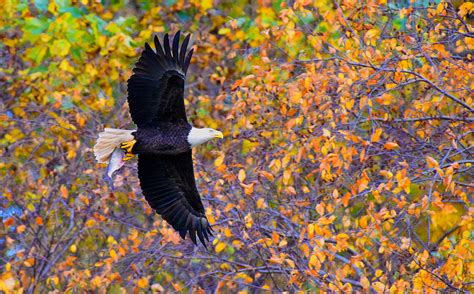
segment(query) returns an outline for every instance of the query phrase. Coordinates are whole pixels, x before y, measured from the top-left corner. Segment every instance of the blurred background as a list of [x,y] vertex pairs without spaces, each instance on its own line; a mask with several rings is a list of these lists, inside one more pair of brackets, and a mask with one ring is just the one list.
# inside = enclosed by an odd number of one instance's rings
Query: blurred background
[[[473,257],[472,224],[474,107],[473,98],[474,3],[467,1],[327,1],[229,1],[207,0],[126,1],[6,0],[0,8],[0,182],[0,292],[92,291],[107,292],[206,292],[313,291],[398,293],[473,290]],[[195,173],[208,218],[217,234],[207,249],[182,239],[150,209],[140,192],[134,159],[128,163],[115,178],[115,191],[103,180],[105,165],[96,164],[91,150],[97,135],[104,127],[133,128],[126,101],[126,82],[145,42],[151,42],[154,35],[177,32],[192,33],[195,52],[187,78],[186,103],[188,116],[194,126],[215,128],[224,132],[225,139],[195,149]]]

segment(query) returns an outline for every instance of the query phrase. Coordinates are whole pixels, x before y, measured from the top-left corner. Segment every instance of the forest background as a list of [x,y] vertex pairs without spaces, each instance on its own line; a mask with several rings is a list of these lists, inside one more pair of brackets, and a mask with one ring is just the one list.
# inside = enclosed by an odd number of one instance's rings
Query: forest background
[[[5,0],[0,8],[0,134],[1,175],[0,216],[0,291],[126,291],[227,291],[288,290],[392,293],[450,291],[474,291],[473,235],[474,111],[473,95],[474,3],[466,1],[391,1],[383,0],[267,1],[169,0],[161,1],[29,1]],[[153,35],[179,31],[192,33],[196,52],[188,75],[186,104],[191,123],[223,130],[226,139],[199,147],[195,150],[196,180],[216,235],[207,249],[182,240],[148,205],[141,195],[134,162],[129,162],[116,178],[113,192],[103,179],[105,167],[95,163],[91,150],[98,132],[107,127],[133,128],[126,101],[126,82],[145,42],[151,42]]]

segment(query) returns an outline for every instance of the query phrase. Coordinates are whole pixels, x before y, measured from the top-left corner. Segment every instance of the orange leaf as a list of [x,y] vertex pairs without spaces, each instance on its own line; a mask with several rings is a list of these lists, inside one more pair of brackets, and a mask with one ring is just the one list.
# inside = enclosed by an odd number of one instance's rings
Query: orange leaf
[[349,203],[350,197],[351,199],[351,195],[348,191],[342,198],[341,200],[343,205],[345,206],[343,207],[347,207]]
[[381,133],[382,135],[382,130],[381,128],[377,128],[373,134],[372,134],[371,138],[371,142],[373,142],[374,143],[379,141],[380,139]]
[[142,278],[138,280],[137,285],[139,288],[143,288],[142,289],[147,287],[148,285],[148,279],[144,278]]
[[68,192],[67,188],[63,185],[61,185],[60,188],[60,193],[63,198],[67,198],[68,196]]
[[20,225],[16,228],[18,234],[19,233],[23,233],[25,231],[26,227],[25,225]]
[[39,224],[40,226],[43,225],[43,221],[42,217],[38,216],[37,216],[35,220],[38,226]]
[[325,204],[322,202],[320,203],[316,206],[316,211],[322,216],[324,215],[325,209]]
[[388,142],[384,144],[384,148],[388,150],[392,150],[397,148],[400,146],[395,142]]
[[4,225],[6,226],[10,226],[14,224],[14,219],[15,218],[12,217],[8,218],[8,219],[4,221]]
[[439,163],[433,158],[429,156],[427,156],[425,157],[428,167],[431,168],[435,168],[439,166]]
[[26,259],[23,264],[27,267],[31,267],[35,264],[35,260],[32,256],[31,258]]
[[270,173],[266,171],[260,171],[259,173],[263,175],[268,181],[272,181],[274,180],[274,176]]

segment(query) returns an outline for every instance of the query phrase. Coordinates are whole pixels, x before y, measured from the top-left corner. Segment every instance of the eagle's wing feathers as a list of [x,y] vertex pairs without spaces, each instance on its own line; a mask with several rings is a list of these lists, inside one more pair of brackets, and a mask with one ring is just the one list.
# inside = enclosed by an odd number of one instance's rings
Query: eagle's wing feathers
[[[185,37],[180,46],[180,31],[174,35],[171,45],[168,33],[164,36],[162,44],[155,35],[154,42],[156,52],[147,44],[133,70],[133,74],[128,82],[128,101],[132,118],[139,128],[155,127],[164,122],[181,123],[187,121],[184,105],[184,91],[185,77],[194,49],[187,51],[190,39],[189,35]],[[212,235],[195,182],[191,151],[174,155],[160,155],[138,154],[138,174],[142,191],[148,204],[184,238],[188,233],[193,242],[197,243],[197,237],[205,246],[205,240],[209,240],[209,235]]]
[[180,48],[179,44],[180,32],[177,32],[174,37],[172,47],[170,47],[169,36],[165,34],[162,45],[156,35],[154,39],[156,53],[147,42],[139,60],[136,64],[133,70],[133,74],[128,81],[128,101],[131,115],[133,120],[138,127],[144,127],[155,126],[160,122],[175,122],[182,121],[187,122],[186,114],[184,106],[184,87],[186,74],[192,55],[193,49],[187,52],[187,48],[189,43],[189,34],[185,39]]
[[205,246],[205,239],[209,240],[208,235],[212,235],[210,226],[205,215],[205,211],[196,187],[192,162],[192,153],[189,151],[185,153],[174,155],[152,155],[140,154],[138,160],[138,173],[142,190],[145,198],[152,208],[176,230],[177,230],[183,239],[188,231],[193,243],[196,243],[196,235]]

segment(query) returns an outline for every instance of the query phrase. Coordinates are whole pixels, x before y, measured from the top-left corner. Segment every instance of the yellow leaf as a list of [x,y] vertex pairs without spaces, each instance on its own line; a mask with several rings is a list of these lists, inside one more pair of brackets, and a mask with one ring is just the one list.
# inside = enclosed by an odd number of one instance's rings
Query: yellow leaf
[[369,217],[370,219],[370,217],[366,215],[362,217],[361,216],[359,223],[360,227],[363,229],[367,228]]
[[220,242],[216,245],[215,249],[216,253],[220,253],[222,251],[226,248],[226,244],[222,242]]
[[113,236],[108,236],[107,241],[108,244],[117,244],[117,242],[114,238]]
[[48,5],[48,10],[51,14],[56,15],[57,13],[57,5],[53,2],[55,1],[51,1]]
[[71,247],[69,248],[72,253],[75,253],[77,250],[77,246],[73,244],[74,245],[69,246]]
[[65,58],[60,64],[60,69],[61,69],[68,72],[73,73],[75,72],[74,67],[73,68]]
[[242,139],[242,152],[241,150],[242,155],[246,155],[249,151],[250,152],[253,147],[258,146],[258,143],[252,142],[248,140],[244,139],[243,141]]
[[288,185],[291,178],[292,173],[290,169],[285,169],[284,173],[283,174],[283,184]]
[[36,210],[35,206],[30,202],[31,203],[28,203],[26,207],[27,207],[28,210],[32,212]]
[[55,40],[51,46],[50,44],[50,51],[53,56],[58,56],[62,57],[66,56],[69,52],[71,46],[69,42],[65,39],[61,39],[59,40]]
[[412,68],[412,64],[411,60],[401,60],[399,63],[399,65],[400,69],[405,70],[410,70]]
[[204,1],[200,1],[201,7],[203,10],[207,10],[211,8],[212,8],[213,4],[213,0],[202,0]]
[[442,2],[438,4],[436,10],[437,13],[440,14],[442,13],[445,8],[445,3]]
[[294,104],[298,104],[302,102],[302,93],[299,91],[294,91],[290,97],[290,102]]
[[113,249],[112,248],[109,252],[110,255],[114,260],[117,256],[117,254],[115,250]]
[[66,158],[69,159],[74,159],[72,158],[76,157],[76,150],[72,149],[68,149],[70,150],[67,153]]
[[373,39],[376,35],[377,37],[378,31],[379,33],[378,29],[371,29],[365,34],[365,38],[369,39]]
[[459,7],[459,15],[462,17],[466,17],[470,24],[472,25],[472,15],[474,12],[474,3],[471,1],[464,1],[464,3],[460,6]]
[[18,140],[21,140],[25,136],[21,130],[17,128],[14,128],[7,134],[3,137],[10,143],[13,143]]
[[226,35],[231,33],[232,32],[230,28],[221,28],[218,30],[218,34],[221,35]]
[[311,239],[314,237],[314,224],[308,224],[308,238]]
[[225,157],[225,156],[223,153],[221,154],[215,159],[214,164],[217,167],[223,164]]
[[[326,225],[332,224],[336,218],[334,215],[333,215],[328,218],[324,217],[319,218],[318,221],[319,224]],[[346,193],[349,195],[350,197],[350,193]]]
[[[9,291],[13,290],[15,286],[16,282],[16,280],[14,276],[10,272],[6,272],[0,275],[0,291],[3,293],[10,293]],[[12,291],[13,293],[17,293],[17,292],[21,293],[21,291]]]
[[245,225],[248,229],[252,228],[254,222],[253,221],[253,217],[252,219],[251,213],[249,213],[244,217]]
[[95,220],[91,219],[90,219],[86,221],[85,226],[87,227],[91,227],[95,225]]
[[246,173],[244,169],[240,169],[238,174],[238,178],[241,183],[245,181],[244,180],[246,179]]
[[317,256],[313,254],[310,258],[308,264],[308,265],[311,269],[318,270],[321,268],[321,264]]

